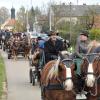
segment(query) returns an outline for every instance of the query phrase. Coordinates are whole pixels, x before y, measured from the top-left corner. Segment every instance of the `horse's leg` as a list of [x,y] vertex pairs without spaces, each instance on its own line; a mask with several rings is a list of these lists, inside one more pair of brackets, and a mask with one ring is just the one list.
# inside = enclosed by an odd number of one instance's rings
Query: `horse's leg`
[[15,60],[17,60],[17,51],[15,51]]
[[25,54],[25,59],[27,59],[27,53],[25,49],[24,56]]
[[15,49],[13,52],[14,60],[17,60],[17,53]]
[[13,58],[15,61],[15,49],[13,52]]
[[12,50],[12,57],[14,60],[15,55],[14,50]]
[[29,54],[27,49],[25,52],[25,59],[28,60]]
[[97,100],[97,96],[90,96],[90,94],[87,98],[87,100]]

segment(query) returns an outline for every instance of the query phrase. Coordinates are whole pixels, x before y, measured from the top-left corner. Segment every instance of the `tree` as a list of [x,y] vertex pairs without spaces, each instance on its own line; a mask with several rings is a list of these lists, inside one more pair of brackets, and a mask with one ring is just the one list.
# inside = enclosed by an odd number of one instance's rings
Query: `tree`
[[91,29],[89,32],[91,33],[89,35],[91,36],[89,36],[91,40],[99,40],[100,42],[100,29],[95,29],[97,28],[93,29],[95,28]]
[[0,24],[2,24],[10,17],[9,10],[7,8],[3,7],[1,8],[0,9]]
[[81,18],[80,16],[79,22],[80,20],[80,25],[84,26],[82,27],[88,30],[93,28],[94,24],[94,21],[96,14],[97,16],[95,7],[92,6],[91,8],[88,8],[87,12],[86,10],[83,16]]
[[[25,11],[25,8],[23,6],[19,9],[19,11],[17,12],[17,19],[18,19],[18,21],[15,27],[18,27],[16,29],[18,29],[18,31],[21,31],[22,32],[26,31],[26,24],[27,24],[27,21],[26,21],[26,11]],[[21,25],[21,27],[23,29],[19,30],[20,29],[20,25]],[[18,25],[18,26],[17,26]],[[19,27],[19,28],[18,28]]]
[[41,11],[40,11],[39,7],[36,7],[35,10],[35,16],[40,16],[41,15]]
[[24,26],[22,22],[21,24],[21,22],[17,20],[15,26],[14,30],[18,32],[25,32],[26,30],[25,24]]
[[33,31],[33,25],[35,21],[35,11],[33,7],[29,10],[28,14],[28,18],[30,27],[30,31]]

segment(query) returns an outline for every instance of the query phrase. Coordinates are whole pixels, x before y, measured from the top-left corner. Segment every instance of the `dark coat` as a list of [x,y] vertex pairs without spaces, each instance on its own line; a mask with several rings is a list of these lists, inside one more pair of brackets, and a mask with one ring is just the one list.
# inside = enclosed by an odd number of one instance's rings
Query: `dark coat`
[[57,39],[55,42],[55,46],[51,40],[50,38],[49,40],[45,42],[44,46],[45,58],[46,62],[51,61],[49,60],[53,60],[53,56],[56,55],[54,56],[58,56],[59,51],[62,51],[64,49],[63,46],[63,42],[62,41]]

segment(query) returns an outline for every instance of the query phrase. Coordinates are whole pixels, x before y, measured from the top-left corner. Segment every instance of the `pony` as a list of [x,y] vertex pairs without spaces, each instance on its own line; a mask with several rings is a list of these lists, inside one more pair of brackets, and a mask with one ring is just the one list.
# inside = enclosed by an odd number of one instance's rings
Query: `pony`
[[[66,67],[68,66],[64,63],[67,61],[60,61],[60,57],[58,57],[58,59],[50,61],[46,64],[45,65],[41,73],[41,93],[43,100],[76,100],[76,94],[74,92],[74,82],[73,84],[74,76],[74,63],[71,63],[70,66],[71,67]],[[70,62],[69,60],[66,62]],[[72,62],[72,60],[70,61]]]
[[[99,68],[100,64],[100,54],[99,56],[97,55],[91,54],[93,55],[88,55],[89,57],[85,57],[83,60],[83,62],[81,66],[82,76],[84,78],[85,82],[85,89],[87,92],[87,100],[97,100],[100,95],[100,66]],[[89,59],[90,56],[91,57],[92,56],[92,59]]]

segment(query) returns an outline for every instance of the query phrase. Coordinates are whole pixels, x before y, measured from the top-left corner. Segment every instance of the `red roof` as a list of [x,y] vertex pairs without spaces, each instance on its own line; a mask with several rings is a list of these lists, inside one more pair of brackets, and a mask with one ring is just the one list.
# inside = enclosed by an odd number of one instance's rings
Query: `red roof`
[[14,26],[16,22],[16,20],[15,19],[12,19],[8,20],[8,22],[4,25],[7,26]]

